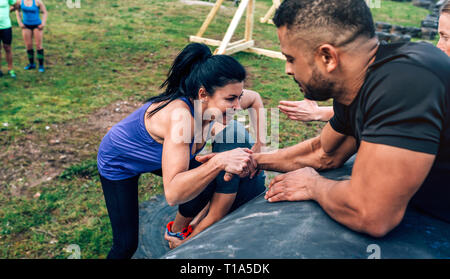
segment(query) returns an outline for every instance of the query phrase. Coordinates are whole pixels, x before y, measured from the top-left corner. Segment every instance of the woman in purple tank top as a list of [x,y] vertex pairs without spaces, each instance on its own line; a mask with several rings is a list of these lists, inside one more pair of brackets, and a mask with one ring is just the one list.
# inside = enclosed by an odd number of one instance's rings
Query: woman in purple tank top
[[[161,87],[165,89],[163,93],[149,99],[145,105],[117,124],[106,134],[100,145],[97,159],[101,181],[113,233],[113,245],[107,258],[131,258],[137,248],[139,220],[137,189],[140,174],[147,172],[162,175],[166,200],[170,206],[179,206],[179,210],[174,221],[168,224],[165,237],[171,248],[178,246],[184,241],[219,220],[228,213],[265,190],[263,177],[258,172],[257,167],[252,157],[252,152],[259,152],[262,145],[260,132],[257,128],[257,138],[253,147],[249,144],[248,135],[241,144],[236,144],[236,132],[222,144],[213,145],[213,153],[202,156],[195,156],[203,147],[206,141],[205,133],[214,121],[225,126],[230,120],[228,116],[237,109],[253,108],[257,111],[263,108],[262,101],[258,93],[243,89],[246,72],[242,65],[233,58],[225,55],[212,55],[210,50],[205,44],[191,43],[180,52],[168,73],[168,77]],[[200,213],[209,202],[209,211],[206,215]],[[264,121],[256,112],[256,124]]]

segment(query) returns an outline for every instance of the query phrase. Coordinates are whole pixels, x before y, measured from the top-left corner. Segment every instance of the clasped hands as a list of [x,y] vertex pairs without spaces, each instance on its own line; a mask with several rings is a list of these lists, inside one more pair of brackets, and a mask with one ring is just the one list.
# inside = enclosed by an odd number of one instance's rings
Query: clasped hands
[[[307,167],[279,175],[272,179],[265,194],[265,199],[270,202],[289,201],[301,201],[315,199],[314,190],[322,177],[312,167]],[[246,148],[239,148],[230,151],[219,153],[213,153],[206,155],[196,157],[197,161],[205,163],[211,159],[219,160],[221,165],[226,172],[224,179],[226,181],[230,181],[234,174],[242,178],[247,177],[251,179],[257,175],[261,170],[258,166],[257,162],[253,155],[253,151]]]

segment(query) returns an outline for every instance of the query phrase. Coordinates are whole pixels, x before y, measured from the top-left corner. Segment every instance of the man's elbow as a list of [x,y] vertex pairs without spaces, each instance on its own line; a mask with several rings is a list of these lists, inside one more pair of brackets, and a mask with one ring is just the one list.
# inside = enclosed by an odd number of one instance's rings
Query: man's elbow
[[375,213],[364,214],[361,218],[360,226],[359,231],[367,234],[375,238],[380,238],[385,236],[396,227],[399,225],[404,216],[404,212],[400,212],[396,214],[392,214],[388,216],[383,216],[374,212]]
[[342,160],[341,160],[336,156],[328,154],[322,149],[318,151],[319,161],[318,159],[319,164],[317,165],[315,169],[320,170],[324,170],[335,169],[340,167],[346,162]]

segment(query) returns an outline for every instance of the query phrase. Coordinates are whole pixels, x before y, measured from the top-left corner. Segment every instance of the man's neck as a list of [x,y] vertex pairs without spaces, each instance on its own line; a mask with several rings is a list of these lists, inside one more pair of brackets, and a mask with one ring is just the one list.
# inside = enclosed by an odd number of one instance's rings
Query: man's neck
[[345,81],[344,86],[343,94],[334,98],[337,102],[347,106],[351,104],[358,95],[360,90],[364,83],[366,77],[367,71],[370,65],[374,63],[379,46],[378,39],[374,38],[374,39],[369,40],[362,44],[358,44],[358,46],[348,50],[345,58],[344,59],[348,61],[347,63],[344,80]]

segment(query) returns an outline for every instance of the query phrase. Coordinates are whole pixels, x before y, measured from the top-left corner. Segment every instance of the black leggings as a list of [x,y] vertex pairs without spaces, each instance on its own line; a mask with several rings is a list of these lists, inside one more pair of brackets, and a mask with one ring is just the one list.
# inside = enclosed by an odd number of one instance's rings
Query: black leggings
[[132,257],[137,248],[138,242],[139,219],[138,200],[138,183],[139,175],[128,179],[117,181],[112,181],[100,176],[102,186],[106,204],[112,228],[113,238],[113,245],[108,254],[108,259],[128,259]]
[[[139,221],[138,186],[139,174],[138,176],[123,180],[113,181],[100,176],[107,208],[111,223],[113,235],[113,245],[108,255],[108,259],[116,259],[131,258],[137,249],[138,243]],[[229,212],[234,210],[246,202],[254,198],[265,190],[264,182],[265,180],[264,172],[251,180],[248,178],[240,178],[236,176],[229,182],[224,182],[223,178],[224,172],[221,172],[196,198],[183,204],[179,205],[179,212],[186,217],[195,217],[206,205],[211,199],[215,192],[224,193],[237,193],[235,200]],[[233,133],[235,143],[213,143],[213,152],[221,152],[240,147],[251,147],[250,142],[249,135],[241,125],[234,122],[226,128],[234,127],[234,130],[227,129]],[[202,164],[192,159],[190,162],[189,169],[196,168]],[[151,173],[161,176],[161,170],[157,170]],[[242,139],[242,144],[238,142]]]

